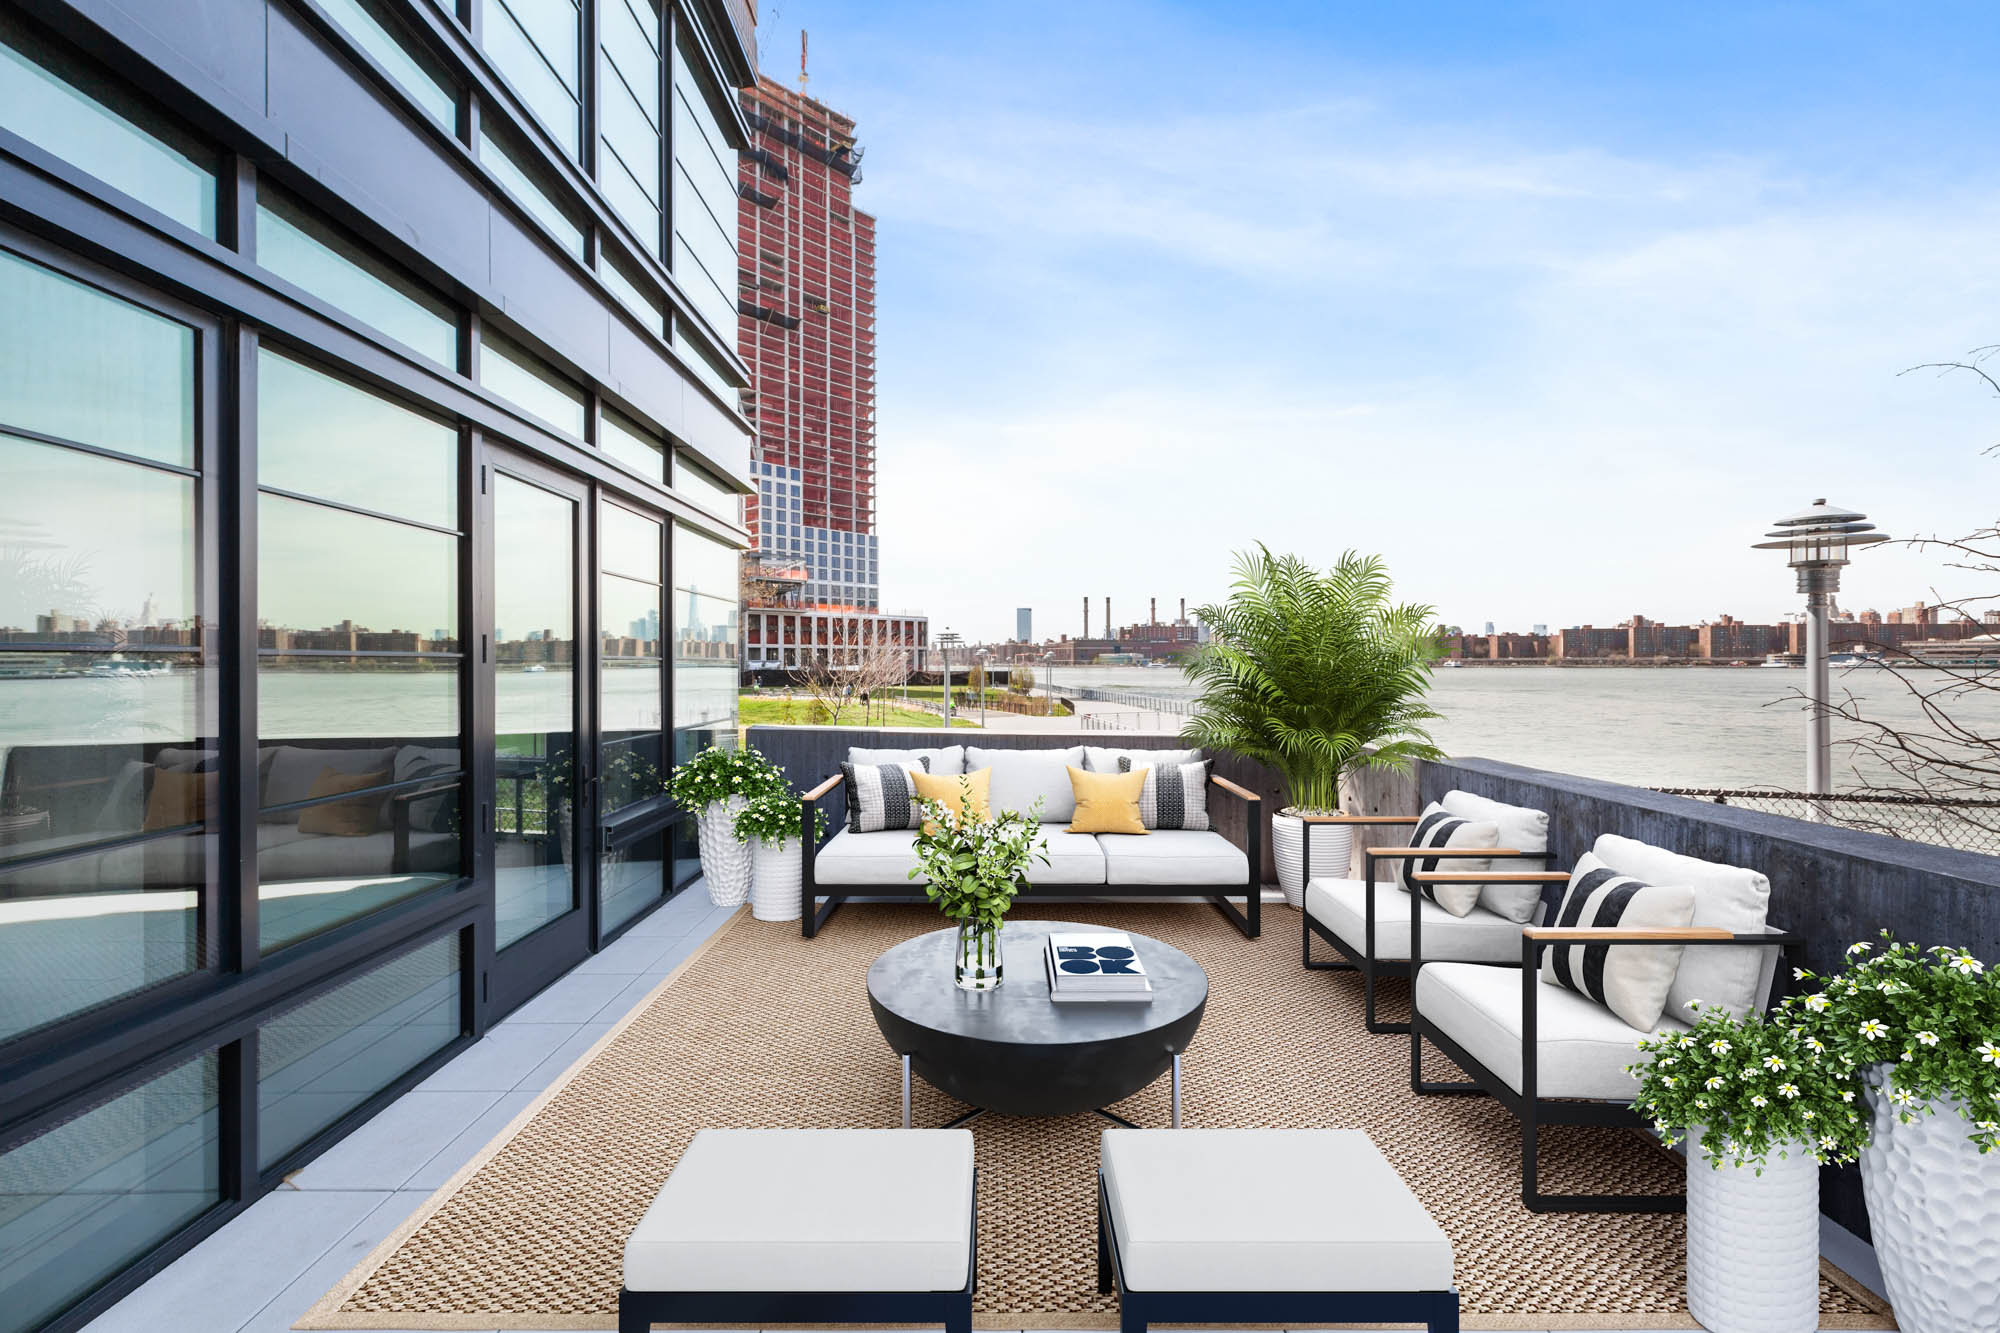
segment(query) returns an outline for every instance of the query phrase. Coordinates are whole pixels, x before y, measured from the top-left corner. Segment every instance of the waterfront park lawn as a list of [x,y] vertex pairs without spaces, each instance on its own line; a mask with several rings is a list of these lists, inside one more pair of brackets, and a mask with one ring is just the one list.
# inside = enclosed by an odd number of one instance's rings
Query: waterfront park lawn
[[[762,697],[746,694],[738,698],[739,725],[831,725],[832,721],[825,711],[804,698]],[[859,703],[844,709],[839,726],[937,727],[943,725],[943,717],[934,712],[877,703],[864,710]],[[953,726],[977,728],[977,722],[954,716]]]

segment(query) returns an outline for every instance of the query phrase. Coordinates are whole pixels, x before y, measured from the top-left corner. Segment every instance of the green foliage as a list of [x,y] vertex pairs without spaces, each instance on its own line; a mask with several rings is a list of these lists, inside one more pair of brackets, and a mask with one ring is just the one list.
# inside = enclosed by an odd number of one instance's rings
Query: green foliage
[[925,824],[914,841],[918,863],[908,877],[927,876],[925,896],[952,920],[980,922],[997,930],[1034,862],[1048,863],[1045,841],[1040,836],[1039,799],[1027,815],[1006,811],[984,820],[967,819],[961,822],[944,802],[924,801]]
[[1781,1158],[1808,1151],[1823,1162],[1851,1161],[1865,1141],[1866,1121],[1857,1106],[1854,1079],[1797,1027],[1754,1014],[1740,1020],[1722,1007],[1707,1007],[1691,1031],[1639,1041],[1638,1050],[1651,1059],[1627,1068],[1642,1081],[1635,1107],[1650,1118],[1669,1146],[1699,1128],[1700,1147],[1714,1166],[1726,1161],[1754,1165],[1760,1173],[1774,1150]]
[[1237,557],[1235,582],[1225,604],[1200,607],[1196,613],[1212,634],[1187,665],[1188,676],[1202,692],[1182,739],[1208,749],[1233,751],[1281,773],[1293,809],[1330,812],[1337,809],[1340,775],[1352,766],[1406,769],[1414,758],[1442,758],[1423,724],[1440,716],[1425,705],[1432,663],[1443,654],[1432,606],[1391,603],[1392,584],[1382,559],[1349,551],[1325,574],[1293,556],[1275,556],[1262,545]]
[[[740,844],[755,839],[781,849],[801,833],[802,810],[801,799],[788,785],[760,792],[737,814],[733,822],[734,835]],[[823,811],[816,808],[812,811],[815,822],[814,842],[825,835],[827,822]]]
[[1825,977],[1800,969],[1799,981],[1820,986],[1817,991],[1789,997],[1782,1006],[1787,1018],[1856,1084],[1872,1073],[1885,1079],[1882,1091],[1905,1124],[1931,1113],[1931,1103],[1943,1095],[1955,1098],[1974,1131],[1969,1136],[1983,1154],[2000,1145],[2000,974],[1989,974],[1982,962],[1963,950],[1941,946],[1923,950],[1883,933],[1881,945],[1860,941],[1849,949],[1850,964],[1839,976]]
[[682,807],[696,812],[733,796],[752,798],[771,792],[791,793],[791,789],[780,769],[752,746],[734,749],[712,746],[701,751],[691,759],[673,769],[667,790]]
[[1033,690],[1036,680],[1032,666],[1016,665],[1009,670],[1008,687],[1012,692],[1025,694]]

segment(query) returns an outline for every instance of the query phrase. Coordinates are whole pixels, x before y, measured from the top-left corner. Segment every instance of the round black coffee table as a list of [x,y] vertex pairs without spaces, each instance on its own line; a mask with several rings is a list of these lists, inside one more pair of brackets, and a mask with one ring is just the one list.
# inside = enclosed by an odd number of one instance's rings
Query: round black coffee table
[[964,992],[952,980],[956,930],[942,930],[908,940],[879,955],[868,971],[867,988],[874,1016],[889,1045],[903,1060],[903,1123],[910,1125],[910,1073],[978,1111],[952,1123],[961,1124],[986,1111],[1018,1116],[1051,1117],[1094,1111],[1125,1124],[1104,1109],[1172,1072],[1172,1121],[1180,1120],[1180,1059],[1202,1020],[1209,988],[1205,971],[1178,948],[1128,931],[1154,989],[1150,1003],[1052,1003],[1042,955],[1049,932],[1102,932],[1106,928],[1065,922],[1013,921],[1002,930],[1004,985],[987,992]]

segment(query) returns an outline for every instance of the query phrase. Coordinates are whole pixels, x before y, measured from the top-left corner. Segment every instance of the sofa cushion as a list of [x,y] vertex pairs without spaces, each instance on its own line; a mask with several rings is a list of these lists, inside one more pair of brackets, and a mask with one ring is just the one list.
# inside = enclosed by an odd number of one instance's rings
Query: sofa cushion
[[1049,858],[1048,864],[1032,863],[1027,876],[1032,884],[1055,885],[1104,884],[1107,878],[1106,859],[1098,838],[1089,834],[1072,834],[1069,826],[1044,824],[1041,828],[1041,843]]
[[[1547,853],[1549,817],[1545,811],[1503,803],[1456,789],[1445,792],[1438,803],[1456,817],[1494,824],[1498,830],[1498,846],[1526,853]],[[1541,901],[1541,885],[1480,885],[1479,901],[1487,910],[1524,925],[1534,919]],[[1546,870],[1548,857],[1540,855],[1532,857],[1510,858],[1494,864],[1497,869],[1527,872]]]
[[[911,772],[918,803],[940,803],[950,815],[950,821],[954,826],[968,818],[975,822],[991,819],[990,786],[991,770],[982,770],[974,774],[963,773],[939,775],[913,770],[905,770]],[[927,819],[920,825],[925,832],[935,832],[934,822]]]
[[971,746],[966,749],[966,770],[993,768],[991,800],[994,810],[1028,814],[1038,796],[1043,800],[1038,815],[1044,823],[1069,823],[1076,808],[1067,768],[1082,765],[1082,746],[1053,750],[1002,750]]
[[1180,749],[1132,749],[1085,746],[1083,767],[1093,772],[1118,772],[1120,759],[1130,758],[1136,766],[1144,764],[1161,764],[1166,765],[1196,762],[1203,758],[1200,748]]
[[975,1153],[971,1131],[831,1129],[783,1130],[703,1129],[696,1134],[624,1245],[623,1283],[631,1291],[939,1292],[963,1290],[970,1282]]
[[924,771],[921,764],[887,763],[867,766],[846,761],[841,767],[845,798],[848,831],[857,834],[916,828],[923,822],[915,778]]
[[847,762],[863,765],[893,763],[923,767],[928,760],[927,771],[934,774],[958,774],[966,771],[965,759],[966,751],[963,745],[913,749],[898,749],[849,747]]
[[[1637,1095],[1638,1081],[1624,1070],[1636,1061],[1634,1030],[1606,1008],[1558,986],[1537,985],[1537,1090],[1539,1097],[1629,1101]],[[1520,969],[1461,962],[1426,963],[1419,971],[1414,1001],[1426,1027],[1435,1027],[1518,1093],[1522,1088],[1522,979]],[[1687,1025],[1665,1015],[1651,1033],[1654,1037],[1687,1030]]]
[[1233,1292],[1446,1291],[1453,1286],[1453,1254],[1450,1240],[1364,1132],[1356,1129],[1107,1129],[1100,1140],[1104,1187],[1123,1276],[1131,1290]]
[[[1458,858],[1423,857],[1398,859],[1398,879],[1407,892],[1428,898],[1454,916],[1465,916],[1478,904],[1481,886],[1475,883],[1420,884],[1412,878],[1414,874],[1440,871],[1474,873],[1491,870],[1491,858],[1474,857]],[[1455,817],[1435,802],[1422,811],[1418,822],[1408,839],[1409,847],[1427,849],[1469,849],[1492,848],[1499,846],[1497,825]]]
[[[1604,1005],[1637,1030],[1649,1031],[1660,1021],[1684,946],[1679,944],[1553,943],[1542,950],[1541,977],[1545,983],[1575,991]],[[1637,929],[1686,927],[1694,910],[1692,891],[1680,885],[1654,886],[1608,867],[1590,853],[1579,859],[1552,924],[1564,928]]]
[[[887,889],[925,884],[927,876],[909,877],[908,872],[918,864],[914,853],[915,829],[856,834],[842,830],[817,851],[814,863],[814,882],[828,886],[868,886]],[[1037,841],[1045,847],[1049,863],[1032,862],[1026,876],[1032,884],[1048,885],[1085,885],[1106,883],[1105,858],[1094,836],[1069,834],[1067,825],[1042,825]]]
[[1207,785],[1211,761],[1199,760],[1182,763],[1139,761],[1128,755],[1118,759],[1119,772],[1141,771],[1147,775],[1139,799],[1140,819],[1145,828],[1208,830],[1211,826],[1207,810]]
[[1072,767],[1067,770],[1075,800],[1075,808],[1070,827],[1072,836],[1087,834],[1147,835],[1148,829],[1141,819],[1139,800],[1151,770],[1122,773],[1091,773],[1081,768]]
[[[1726,929],[1740,934],[1766,930],[1771,881],[1758,871],[1701,860],[1616,835],[1601,835],[1592,851],[1608,867],[1651,883],[1685,885],[1694,892],[1693,925]],[[1686,1017],[1690,1000],[1726,1007],[1739,1016],[1766,1003],[1777,956],[1776,947],[1693,945],[1685,950],[1666,1000],[1668,1015]]]
[[[269,747],[268,757],[259,763],[264,771],[261,805],[266,808],[291,804],[309,799],[314,784],[327,769],[348,775],[393,768],[395,748],[321,748],[280,745]],[[259,818],[269,822],[295,823],[301,812],[290,810],[264,813]]]
[[[1375,943],[1373,957],[1380,960],[1407,960],[1410,956],[1410,915],[1413,902],[1422,913],[1421,932],[1425,960],[1447,960],[1518,965],[1522,954],[1521,926],[1478,906],[1463,917],[1455,916],[1434,903],[1379,883],[1375,890]],[[1366,947],[1364,882],[1356,879],[1314,879],[1307,886],[1304,899],[1306,913],[1360,954]]]
[[1104,853],[1106,884],[1175,886],[1195,885],[1245,888],[1250,873],[1245,853],[1215,831],[1159,830],[1143,837],[1104,835],[1095,839]]

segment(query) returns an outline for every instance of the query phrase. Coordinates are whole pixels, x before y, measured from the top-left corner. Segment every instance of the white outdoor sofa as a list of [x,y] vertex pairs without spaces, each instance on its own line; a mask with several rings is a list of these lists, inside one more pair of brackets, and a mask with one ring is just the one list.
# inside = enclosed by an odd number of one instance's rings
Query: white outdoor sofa
[[[1211,901],[1249,939],[1260,932],[1261,802],[1256,794],[1210,771],[1209,795],[1219,791],[1244,804],[1242,846],[1213,830],[1156,829],[1144,835],[1072,835],[1067,829],[1074,802],[1067,768],[1114,772],[1120,755],[1151,763],[1155,756],[1192,753],[1154,748],[1071,747],[1056,749],[954,746],[902,750],[853,748],[848,762],[866,764],[927,762],[930,773],[947,775],[993,768],[988,801],[992,809],[1027,811],[1038,796],[1043,800],[1041,829],[1049,863],[1036,867],[1022,900],[1055,900],[1112,897],[1189,897]],[[810,939],[847,899],[924,901],[923,878],[908,875],[915,866],[915,830],[850,831],[844,820],[845,800],[841,775],[836,772],[802,796],[802,934]],[[818,842],[814,813],[829,802],[837,831],[822,845]],[[1228,899],[1241,895],[1241,910]]]

